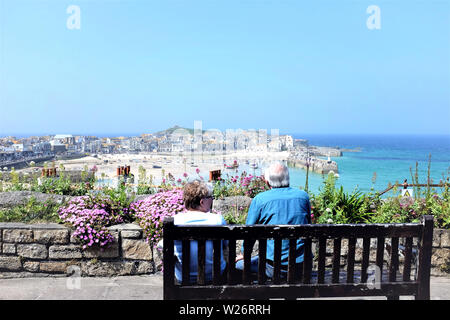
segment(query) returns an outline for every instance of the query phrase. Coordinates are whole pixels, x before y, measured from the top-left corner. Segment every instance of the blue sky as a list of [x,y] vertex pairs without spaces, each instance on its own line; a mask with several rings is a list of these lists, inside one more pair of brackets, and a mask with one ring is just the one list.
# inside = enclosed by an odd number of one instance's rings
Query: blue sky
[[[193,127],[194,120],[201,120],[204,128],[279,129],[281,133],[306,133],[375,134],[379,133],[450,134],[450,1],[336,1],[256,0],[194,0],[122,1],[0,0],[0,135],[69,133],[78,134],[137,134],[157,131],[175,125]],[[365,23],[370,16],[365,9],[374,4],[380,8],[381,30],[369,30]],[[69,30],[66,25],[69,15],[66,10],[69,5],[78,5],[80,9],[80,30]]]

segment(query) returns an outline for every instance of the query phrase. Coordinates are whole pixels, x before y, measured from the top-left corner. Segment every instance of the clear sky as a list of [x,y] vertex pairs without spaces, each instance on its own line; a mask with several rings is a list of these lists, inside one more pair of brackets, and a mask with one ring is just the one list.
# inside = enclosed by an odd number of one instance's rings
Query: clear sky
[[[156,1],[72,0],[0,0],[0,135],[17,134],[136,134],[153,132],[176,125],[193,128],[194,120],[201,120],[204,128],[279,129],[281,133],[347,133],[362,134],[381,133],[450,134],[450,1],[311,1],[285,0],[160,0]],[[373,15],[365,11],[370,4],[380,7],[380,29],[370,30],[365,22]],[[70,4],[80,7],[80,29],[69,29],[66,22],[72,15],[66,11]]]

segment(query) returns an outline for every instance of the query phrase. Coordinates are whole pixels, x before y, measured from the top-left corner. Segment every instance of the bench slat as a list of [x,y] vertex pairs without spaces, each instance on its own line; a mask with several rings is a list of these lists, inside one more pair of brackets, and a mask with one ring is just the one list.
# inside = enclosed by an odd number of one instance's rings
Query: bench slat
[[371,239],[367,237],[363,237],[363,246],[362,263],[361,270],[362,268],[361,277],[361,283],[366,283],[368,278],[367,270],[368,270],[369,263],[370,247],[370,243]]
[[348,239],[348,245],[347,264],[347,283],[353,283],[354,281],[354,268],[355,258],[356,238],[353,238],[353,237]]
[[333,271],[332,282],[334,283],[338,283],[339,281],[340,264],[341,256],[340,258],[341,250],[341,238],[336,238],[335,240],[334,238],[333,255]]
[[324,283],[325,272],[325,268],[326,248],[326,240],[328,240],[324,237],[319,237],[319,241],[318,266],[318,282],[319,284]]
[[403,224],[379,225],[375,224],[359,225],[343,225],[299,225],[293,226],[283,225],[279,226],[267,225],[255,225],[245,226],[241,225],[233,226],[219,226],[189,225],[177,226],[177,240],[220,239],[243,239],[274,238],[278,237],[283,239],[296,238],[318,238],[325,233],[327,238],[342,238],[351,235],[356,238],[371,237],[371,238],[384,237],[406,237],[411,236],[415,237],[420,236],[422,230],[421,225],[415,224]]
[[206,240],[201,239],[203,240],[198,240],[198,261],[197,280],[199,285],[205,285],[205,246]]
[[221,250],[222,244],[221,240],[214,240],[213,243],[213,284],[217,286],[220,282],[221,276],[221,258],[222,254]]
[[243,251],[244,257],[244,267],[242,275],[242,278],[243,284],[249,284],[251,279],[251,261],[252,245],[251,241],[247,240],[248,241],[244,241],[243,248],[244,246],[244,253]]
[[311,282],[312,264],[312,250],[311,245],[312,247],[312,241],[310,238],[306,238],[305,240],[304,238],[304,252],[303,273],[303,283],[308,284]]
[[405,241],[405,247],[404,260],[403,277],[403,281],[410,281],[411,279],[411,265],[412,255],[413,239],[412,237],[408,237]]
[[273,282],[276,284],[280,283],[280,279],[281,261],[281,246],[282,242],[281,238],[278,237],[274,239],[274,247],[273,276]]
[[318,285],[316,284],[285,284],[268,286],[264,285],[215,286],[203,286],[181,287],[178,290],[178,299],[211,299],[250,299],[257,299],[262,300],[270,298],[277,298],[292,299],[298,297],[341,297],[364,296],[391,296],[396,294],[401,295],[409,295],[417,290],[418,284],[411,282],[397,282],[393,283],[381,283],[380,287],[368,290],[366,284],[345,284],[347,283]]
[[288,272],[287,279],[288,283],[295,283],[295,272],[296,252],[296,242],[297,242],[295,238],[291,238],[293,239],[289,239],[289,248],[288,267]]
[[399,238],[392,238],[391,241],[391,257],[389,269],[389,281],[391,282],[395,282],[396,280],[396,274],[398,266],[399,257],[398,256],[398,252]]
[[258,283],[263,285],[266,281],[266,261],[267,243],[267,239],[259,239],[258,242],[259,253],[258,268]]
[[228,267],[227,278],[227,282],[228,284],[232,284],[236,283],[234,277],[235,273],[236,247],[236,240],[232,239],[230,239],[228,243],[229,243],[228,248],[228,256],[227,263]]
[[188,240],[183,240],[182,243],[182,281],[183,285],[185,285],[189,284],[190,278],[190,241]]
[[[377,268],[378,266],[378,272],[380,273],[380,277],[382,277],[383,271],[384,252],[385,248],[385,238],[381,237],[378,237],[377,240],[376,262],[376,264]],[[380,278],[380,281],[382,281],[382,278]]]

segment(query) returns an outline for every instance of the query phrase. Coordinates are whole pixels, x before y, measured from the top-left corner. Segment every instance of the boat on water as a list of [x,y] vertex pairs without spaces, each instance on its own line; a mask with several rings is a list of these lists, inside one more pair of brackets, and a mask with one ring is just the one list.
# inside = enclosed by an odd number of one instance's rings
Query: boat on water
[[152,167],[156,169],[158,169],[163,168],[161,166],[157,165],[153,165]]
[[239,165],[237,161],[238,160],[234,160],[233,164],[231,165],[224,164],[225,168],[230,169],[235,169],[239,167]]
[[256,169],[258,168],[258,164],[256,163],[251,163],[250,166],[251,168]]

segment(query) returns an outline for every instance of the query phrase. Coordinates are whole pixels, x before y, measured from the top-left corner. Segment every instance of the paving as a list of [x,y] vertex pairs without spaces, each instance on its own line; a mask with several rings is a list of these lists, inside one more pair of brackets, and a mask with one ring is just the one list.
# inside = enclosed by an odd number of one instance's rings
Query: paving
[[[142,276],[123,276],[111,278],[97,277],[82,277],[80,278],[70,277],[21,278],[0,279],[0,300],[161,300],[163,297],[163,279],[162,274],[158,274]],[[431,300],[450,300],[450,277],[431,277]],[[357,297],[352,299],[386,299],[383,297],[364,298]],[[401,297],[401,299],[412,299],[412,297]]]

